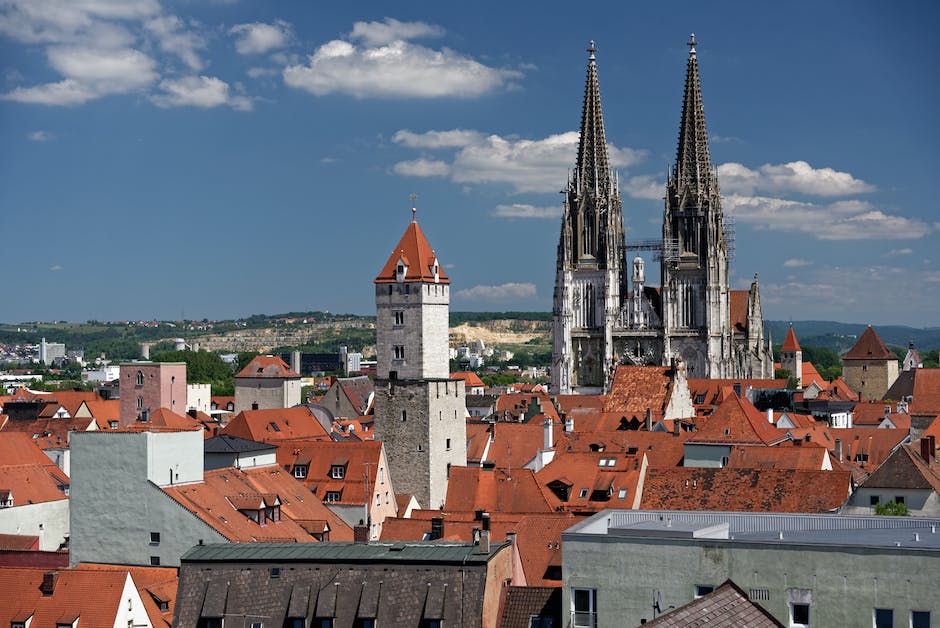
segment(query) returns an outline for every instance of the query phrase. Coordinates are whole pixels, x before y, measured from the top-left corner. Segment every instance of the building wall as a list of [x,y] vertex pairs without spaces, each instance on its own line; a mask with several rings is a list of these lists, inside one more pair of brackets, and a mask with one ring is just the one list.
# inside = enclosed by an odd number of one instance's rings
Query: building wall
[[862,401],[882,400],[888,389],[898,377],[898,360],[863,360],[853,359],[843,361],[843,378],[849,387],[860,395]]
[[683,466],[688,467],[717,468],[722,468],[722,459],[726,457],[730,457],[731,446],[719,445],[701,445],[686,443],[684,446],[684,459]]
[[902,497],[912,516],[931,517],[940,517],[940,495],[935,491],[927,489],[872,488],[861,486],[852,495],[847,505],[841,510],[845,514],[876,515],[875,506],[871,505],[872,496],[878,497],[880,503],[884,504],[896,500],[898,496]]
[[292,407],[300,403],[300,396],[301,384],[300,379],[239,377],[235,381],[235,413],[253,409],[253,404],[258,403],[257,409],[271,409]]
[[152,628],[153,625],[148,614],[145,606],[131,576],[128,575],[119,600],[114,624],[114,628],[123,628],[127,626],[133,626],[133,628]]
[[[376,336],[377,378],[387,379],[391,371],[396,372],[399,379],[445,378],[449,375],[448,345],[449,333],[449,285],[429,283],[376,284]],[[405,346],[405,358],[395,358],[394,346]],[[396,312],[402,312],[403,320],[402,324],[396,324]]]
[[0,534],[9,534],[39,536],[39,551],[56,551],[66,540],[70,535],[69,521],[70,499],[61,499],[55,501],[21,505],[8,508],[0,509]]
[[465,383],[461,380],[436,380],[376,381],[375,439],[383,442],[388,460],[389,469],[398,492],[413,493],[423,508],[439,508],[446,495],[448,465],[466,466]]
[[[71,442],[71,563],[92,562],[150,565],[152,556],[159,557],[161,566],[178,566],[180,555],[199,542],[221,542],[226,539],[165,494],[158,486],[202,481],[203,437],[200,431],[162,433],[140,432],[101,432],[74,433]],[[151,531],[160,533],[160,543],[151,545]]]
[[[161,407],[167,408],[182,415],[186,410],[187,396],[185,363],[134,362],[120,365],[120,419],[122,425],[132,424],[140,418],[141,410],[138,409],[138,397],[141,401],[141,409],[154,411]],[[137,372],[143,374],[143,385],[137,385]]]
[[186,410],[196,410],[208,414],[211,408],[211,386],[208,384],[187,384],[187,397]]
[[871,626],[874,607],[894,608],[895,626],[909,626],[910,610],[929,610],[934,618],[940,616],[940,598],[936,594],[938,552],[896,548],[844,548],[714,540],[627,538],[608,536],[570,538],[564,537],[562,613],[567,627],[570,620],[572,588],[594,588],[597,592],[598,627],[634,626],[654,618],[652,604],[658,593],[663,610],[691,602],[697,584],[718,585],[730,578],[744,590],[767,589],[767,599],[757,601],[784,625],[789,625],[788,589],[811,590],[811,625],[816,626]]

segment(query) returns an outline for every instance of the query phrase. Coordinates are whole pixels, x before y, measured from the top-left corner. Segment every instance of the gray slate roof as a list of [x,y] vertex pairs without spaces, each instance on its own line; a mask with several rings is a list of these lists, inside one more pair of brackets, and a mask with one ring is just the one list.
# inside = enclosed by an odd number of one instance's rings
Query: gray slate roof
[[651,621],[647,622],[644,626],[663,627],[682,627],[705,626],[711,628],[747,626],[749,628],[777,628],[783,626],[761,607],[751,602],[745,593],[729,580],[712,592]]
[[278,449],[275,445],[253,441],[223,434],[207,439],[204,443],[204,449],[205,453],[241,453],[254,451],[271,450]]

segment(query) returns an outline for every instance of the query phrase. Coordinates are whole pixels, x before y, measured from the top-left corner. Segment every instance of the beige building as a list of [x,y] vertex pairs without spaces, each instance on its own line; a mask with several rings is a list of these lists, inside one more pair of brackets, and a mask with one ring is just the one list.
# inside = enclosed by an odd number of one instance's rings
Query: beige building
[[869,325],[852,348],[842,357],[843,369],[843,377],[849,387],[860,395],[861,401],[875,401],[883,399],[887,391],[898,377],[899,369],[897,356],[889,349],[871,326]]
[[301,376],[285,363],[281,358],[269,355],[256,357],[235,376],[235,414],[245,410],[287,408],[301,404]]

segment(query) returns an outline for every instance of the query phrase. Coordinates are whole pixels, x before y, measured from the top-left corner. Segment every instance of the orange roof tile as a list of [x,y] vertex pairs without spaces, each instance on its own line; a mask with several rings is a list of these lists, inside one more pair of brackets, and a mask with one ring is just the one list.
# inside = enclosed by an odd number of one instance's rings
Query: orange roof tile
[[697,468],[682,467],[671,469],[649,469],[646,475],[640,509],[709,510],[767,512],[799,512],[816,513],[829,512],[840,508],[849,496],[851,475],[846,471],[814,471],[791,469]]
[[732,393],[704,422],[702,426],[687,441],[691,443],[768,445],[781,440],[782,435],[767,419],[765,415],[755,408],[750,402]]
[[[0,604],[0,626],[10,626],[14,620],[23,621],[31,616],[31,625],[35,627],[55,626],[66,617],[80,617],[81,626],[113,626],[122,614],[124,601],[122,595],[130,576],[126,570],[116,571],[88,571],[82,570],[0,567],[0,588],[6,603]],[[43,595],[40,589],[44,574],[51,571],[56,574],[55,586],[51,595]]]
[[485,388],[486,386],[476,373],[472,372],[455,372],[450,374],[450,379],[462,379],[465,383],[466,388],[476,387]]
[[546,495],[550,495],[556,508],[578,513],[597,512],[606,508],[631,508],[635,499],[644,465],[642,460],[643,452],[636,454],[604,452],[567,452],[557,456],[536,474],[536,478]]
[[[234,542],[281,541],[312,542],[313,538],[296,520],[327,520],[331,528],[330,539],[335,540],[352,540],[352,529],[325,506],[289,473],[276,466],[248,469],[224,468],[204,472],[204,482],[164,487],[163,491],[229,540]],[[239,503],[243,497],[260,494],[276,494],[280,502],[281,521],[260,525],[236,508],[232,501]]]
[[751,446],[738,446],[732,447],[726,467],[729,468],[822,470],[829,456],[828,450],[822,445],[815,443],[801,443],[797,446],[757,447]]
[[742,333],[746,332],[748,327],[748,312],[749,290],[729,290],[729,295],[730,325],[733,332]]
[[307,406],[298,406],[289,408],[254,410],[244,410],[233,418],[219,433],[264,443],[300,438],[332,440],[329,434]]
[[909,409],[910,413],[919,416],[940,414],[940,368],[917,368],[915,372],[912,399]]
[[584,518],[568,513],[557,513],[552,515],[532,515],[522,518],[514,530],[517,534],[516,540],[526,580],[526,586],[544,586],[561,587],[561,533]]
[[600,430],[582,431],[578,430],[567,438],[565,451],[577,453],[597,452],[601,446],[605,454],[626,453],[645,454],[649,466],[671,467],[680,465],[684,455],[684,442],[696,433],[681,431],[679,435],[668,432],[637,430]]
[[897,355],[890,351],[870,324],[860,336],[855,344],[842,358],[844,360],[860,359],[864,360],[897,359]]
[[[443,271],[423,232],[414,219],[406,229],[399,243],[394,249],[376,279],[374,283],[395,283],[397,266],[400,259],[407,267],[405,281],[410,282],[428,282],[449,284],[450,280]],[[437,279],[435,279],[434,268],[437,264]]]
[[449,511],[474,511],[480,509],[493,513],[501,512],[526,513],[552,512],[553,509],[540,488],[531,469],[513,469],[511,474],[499,469],[486,469],[479,467],[451,467],[450,472],[445,507]]
[[[320,441],[292,440],[278,443],[276,455],[278,464],[291,472],[296,464],[303,464],[307,466],[306,477],[300,482],[321,500],[325,500],[327,491],[341,492],[340,504],[362,504],[371,503],[369,492],[374,491],[377,481],[377,477],[383,444],[378,441]],[[334,478],[332,472],[334,466],[343,466],[342,477]]]
[[[172,623],[178,585],[178,569],[173,567],[147,567],[99,564],[95,563],[80,563],[74,569],[89,571],[125,571],[129,573],[142,599],[149,618],[154,627],[169,628]],[[161,603],[165,605],[161,611]]]
[[300,378],[300,375],[291,369],[280,357],[267,355],[263,356],[257,356],[236,375],[237,378]]
[[801,351],[801,349],[791,325],[788,329],[786,337],[780,351],[787,352],[792,352]]
[[646,410],[650,409],[654,420],[661,419],[670,399],[672,388],[671,368],[656,366],[622,366],[617,367],[604,408],[605,413],[621,413],[637,416],[639,420],[644,420]]

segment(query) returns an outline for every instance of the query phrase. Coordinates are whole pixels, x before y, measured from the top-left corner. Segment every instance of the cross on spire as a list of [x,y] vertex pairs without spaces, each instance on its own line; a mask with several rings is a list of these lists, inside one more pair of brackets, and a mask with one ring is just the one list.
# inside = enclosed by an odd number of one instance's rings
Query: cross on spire
[[417,196],[414,192],[410,196],[410,198],[412,202],[412,209],[411,207],[412,214],[412,222],[416,222],[416,208],[415,204],[416,202]]
[[589,56],[589,61],[596,61],[595,51],[596,52],[595,44],[594,40],[590,40],[589,44],[589,48],[586,50],[590,53]]
[[695,33],[690,33],[690,39],[687,43],[690,49],[690,56],[694,56],[696,53],[695,45],[696,47]]

